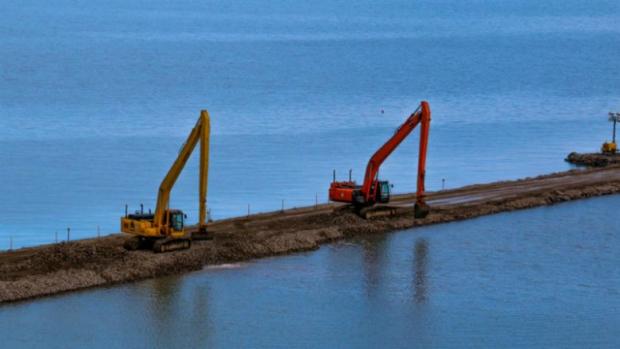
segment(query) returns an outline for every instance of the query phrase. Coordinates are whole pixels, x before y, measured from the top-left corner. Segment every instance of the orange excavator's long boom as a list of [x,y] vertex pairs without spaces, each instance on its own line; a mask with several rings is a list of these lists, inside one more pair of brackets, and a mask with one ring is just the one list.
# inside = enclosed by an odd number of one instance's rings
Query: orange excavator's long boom
[[421,132],[419,149],[416,202],[416,212],[418,216],[423,215],[427,212],[427,207],[424,201],[425,185],[424,187],[426,160],[430,127],[431,113],[429,103],[423,100],[418,109],[408,117],[389,140],[374,153],[367,165],[363,184],[359,187],[354,181],[332,182],[329,192],[329,196],[332,201],[352,203],[357,206],[368,206],[377,203],[384,203],[389,202],[390,186],[387,181],[380,181],[377,177],[381,165],[411,132],[420,124]]

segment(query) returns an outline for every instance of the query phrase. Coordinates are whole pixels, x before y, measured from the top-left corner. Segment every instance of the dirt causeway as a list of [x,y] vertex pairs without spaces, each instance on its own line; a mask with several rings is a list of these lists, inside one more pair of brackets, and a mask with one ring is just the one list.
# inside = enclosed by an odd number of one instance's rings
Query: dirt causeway
[[233,262],[316,249],[323,243],[363,234],[377,234],[414,227],[466,219],[495,213],[522,209],[620,192],[620,165],[601,168],[575,170],[519,180],[477,185],[431,193],[426,197],[432,211],[426,218],[414,221],[412,205],[416,195],[408,194],[395,196],[389,206],[396,213],[392,216],[366,220],[357,216],[346,206],[329,204],[254,215],[212,222],[209,227],[215,237],[212,241],[195,241],[191,249],[161,254],[156,254],[149,251],[126,251],[122,246],[124,236],[117,234],[102,238],[28,248],[0,253],[0,302],[9,302],[98,286],[116,284],[197,270],[206,265]]

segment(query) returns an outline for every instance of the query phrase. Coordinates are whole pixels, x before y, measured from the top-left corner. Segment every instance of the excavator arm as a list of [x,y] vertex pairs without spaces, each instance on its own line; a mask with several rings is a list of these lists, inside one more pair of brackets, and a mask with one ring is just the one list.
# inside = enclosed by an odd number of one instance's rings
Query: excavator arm
[[389,156],[416,127],[421,123],[421,132],[418,163],[417,188],[416,198],[418,202],[423,202],[425,188],[424,187],[426,158],[428,143],[431,115],[429,103],[423,100],[420,105],[398,129],[394,134],[383,146],[378,149],[368,162],[361,191],[367,201],[370,201],[373,194],[371,189],[381,165]]
[[154,226],[163,226],[164,216],[168,210],[171,190],[196,146],[200,141],[199,188],[199,230],[204,231],[206,224],[206,206],[208,175],[209,153],[210,118],[207,110],[202,110],[199,118],[196,124],[190,133],[178,156],[160,185],[158,193],[157,203],[153,219]]

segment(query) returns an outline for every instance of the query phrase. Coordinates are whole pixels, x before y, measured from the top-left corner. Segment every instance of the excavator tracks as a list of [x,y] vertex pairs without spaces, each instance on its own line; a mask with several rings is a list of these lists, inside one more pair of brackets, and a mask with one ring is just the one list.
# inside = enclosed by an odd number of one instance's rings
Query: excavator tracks
[[165,238],[163,239],[159,239],[154,242],[152,248],[154,252],[158,253],[174,251],[188,249],[191,247],[191,240],[186,238],[178,239]]
[[187,238],[162,238],[156,239],[133,236],[126,239],[123,245],[125,249],[130,251],[141,250],[152,250],[157,253],[167,252],[188,249],[191,247],[191,239]]

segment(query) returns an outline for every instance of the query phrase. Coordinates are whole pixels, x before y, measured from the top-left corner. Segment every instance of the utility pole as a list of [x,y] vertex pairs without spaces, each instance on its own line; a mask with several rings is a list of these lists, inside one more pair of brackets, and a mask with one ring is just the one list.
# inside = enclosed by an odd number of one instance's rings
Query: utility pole
[[616,125],[619,120],[620,122],[620,113],[618,112],[609,112],[609,121],[613,122],[613,127],[612,142],[615,143],[616,143]]

